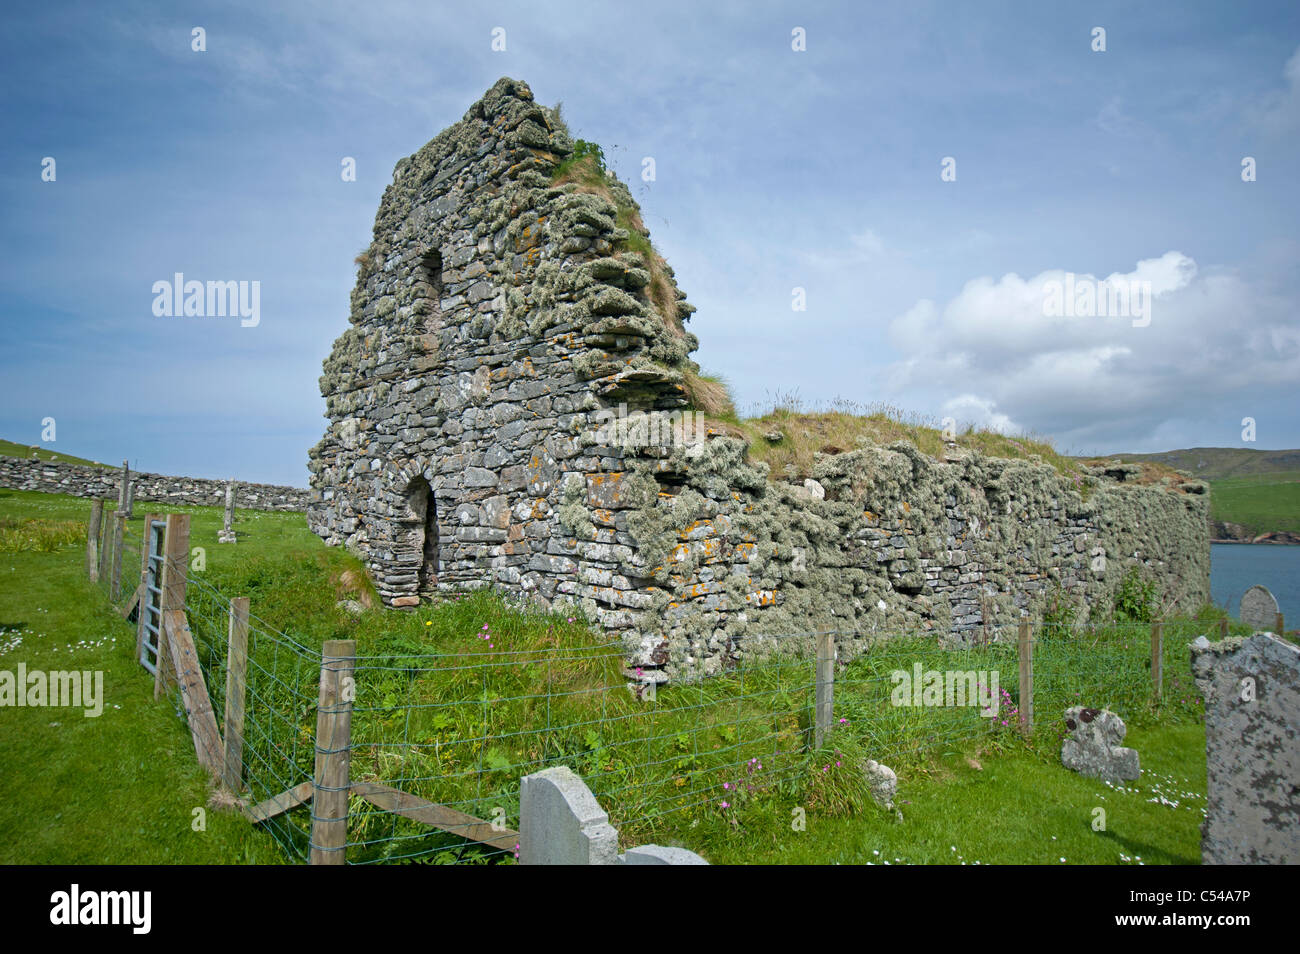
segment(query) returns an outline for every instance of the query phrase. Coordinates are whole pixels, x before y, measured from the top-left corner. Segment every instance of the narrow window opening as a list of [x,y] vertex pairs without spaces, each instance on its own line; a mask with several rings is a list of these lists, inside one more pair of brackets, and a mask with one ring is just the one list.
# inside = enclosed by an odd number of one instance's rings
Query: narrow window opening
[[439,573],[439,544],[436,503],[433,491],[425,477],[419,477],[411,482],[406,494],[407,504],[413,518],[411,549],[421,559],[417,575],[418,591],[422,596],[436,592]]
[[443,264],[441,254],[436,250],[430,250],[420,257],[415,270],[416,297],[415,312],[422,316],[425,331],[432,332],[438,330],[441,325],[441,316],[440,301],[443,291]]

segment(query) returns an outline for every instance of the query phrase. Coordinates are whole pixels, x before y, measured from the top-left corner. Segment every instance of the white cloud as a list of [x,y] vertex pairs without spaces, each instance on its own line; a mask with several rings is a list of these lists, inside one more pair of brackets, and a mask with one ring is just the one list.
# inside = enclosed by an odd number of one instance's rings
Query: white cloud
[[886,254],[886,247],[882,238],[872,229],[866,228],[858,232],[850,234],[847,244],[813,249],[795,249],[792,256],[798,261],[815,269],[833,271],[878,261]]
[[1009,435],[1020,434],[1025,430],[1006,414],[996,411],[996,401],[967,393],[945,401],[942,406],[943,416],[955,419],[959,428],[969,423],[978,427]]
[[890,338],[904,357],[887,368],[892,390],[922,397],[920,404],[943,407],[945,414],[1008,433],[1023,429],[1052,435],[1067,443],[1097,439],[1110,443],[1125,435],[1152,434],[1168,419],[1211,415],[1215,399],[1248,389],[1261,397],[1269,389],[1293,387],[1300,378],[1300,336],[1286,299],[1223,269],[1201,270],[1190,256],[1173,250],[1100,280],[1089,274],[1075,275],[1075,282],[1149,282],[1152,294],[1149,326],[1139,326],[1129,317],[1048,317],[1044,312],[1045,288],[1066,277],[1066,270],[1050,270],[1026,279],[1014,274],[972,279],[946,304],[921,299],[892,321]]

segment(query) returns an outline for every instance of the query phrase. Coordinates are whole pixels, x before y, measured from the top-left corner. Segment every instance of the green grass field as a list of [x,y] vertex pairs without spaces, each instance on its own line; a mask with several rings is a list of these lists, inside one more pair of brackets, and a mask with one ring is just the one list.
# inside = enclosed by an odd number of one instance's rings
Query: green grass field
[[[133,660],[134,629],[110,608],[100,589],[85,578],[83,528],[80,542],[49,552],[0,550],[0,668],[13,672],[20,661],[32,670],[101,670],[104,674],[103,713],[89,718],[78,709],[6,708],[0,711],[0,864],[174,864],[279,863],[284,857],[271,839],[251,829],[241,816],[208,808],[209,785],[195,760],[188,728],[169,703],[153,701],[151,677]],[[28,492],[0,491],[0,519],[87,520],[90,501]],[[206,810],[206,831],[196,831],[195,809]]]
[[1229,478],[1285,473],[1300,474],[1300,450],[1260,450],[1243,447],[1199,447],[1148,454],[1111,454],[1105,456],[1126,461],[1150,461],[1188,472],[1197,478],[1213,482]]
[[900,778],[901,823],[885,812],[873,810],[848,818],[821,818],[809,814],[805,833],[792,832],[789,806],[770,806],[731,830],[712,824],[707,854],[714,863],[875,864],[1199,864],[1199,828],[1205,805],[1204,731],[1199,725],[1134,728],[1125,742],[1141,752],[1143,777],[1127,786],[1112,786],[1082,778],[1062,768],[1052,755],[1016,750],[990,755],[964,750],[943,750],[920,771]]
[[[224,616],[207,588],[251,597],[260,626],[282,630],[309,647],[331,638],[354,638],[368,667],[359,673],[354,728],[354,777],[385,780],[443,802],[463,801],[482,817],[501,804],[513,824],[519,775],[559,760],[581,772],[631,843],[682,844],[719,863],[1061,863],[1196,863],[1204,793],[1204,735],[1179,668],[1187,654],[1174,639],[1167,644],[1166,706],[1157,711],[1145,703],[1141,640],[1123,636],[1080,657],[1043,646],[1040,714],[1079,700],[1114,706],[1128,720],[1146,772],[1128,792],[1079,778],[1058,765],[1059,736],[1051,718],[1029,743],[967,711],[891,709],[878,691],[892,663],[886,653],[859,657],[837,677],[837,716],[845,720],[811,762],[800,755],[810,697],[807,661],[791,657],[695,685],[664,688],[651,706],[625,691],[618,653],[583,650],[609,641],[576,617],[519,612],[488,592],[406,612],[373,609],[356,616],[335,607],[342,597],[362,598],[366,587],[346,582],[360,565],[344,551],[323,547],[299,514],[239,513],[236,546],[216,543],[222,513],[216,508],[185,507],[204,566],[192,587],[191,626],[216,674]],[[5,709],[0,720],[0,862],[204,863],[273,862],[288,858],[271,836],[230,811],[206,810],[206,831],[193,831],[193,816],[212,794],[174,702],[152,700],[152,678],[133,659],[134,629],[109,608],[103,589],[84,580],[84,542],[0,551],[0,668],[103,669],[106,697],[103,716],[85,719],[77,710]],[[288,713],[283,734],[249,732],[250,767],[294,739],[296,770],[309,767],[315,696],[308,664],[297,692],[254,688],[250,722],[260,700]],[[354,804],[350,859],[395,860],[442,844],[419,829]],[[88,500],[0,490],[0,520],[18,528],[86,520]],[[902,822],[871,804],[852,764],[865,753],[899,771]],[[299,851],[308,811],[301,808],[280,841]],[[253,656],[281,677],[291,672],[258,649]],[[899,645],[893,652],[910,660],[933,650]],[[1098,807],[1106,811],[1105,831],[1092,828]],[[222,678],[209,682],[220,713]],[[520,665],[500,665],[503,652],[519,654]],[[969,663],[995,661],[996,647]],[[138,537],[146,503],[133,523]]]
[[1116,454],[1107,456],[1127,461],[1148,461],[1183,470],[1210,483],[1211,520],[1242,525],[1254,535],[1278,531],[1300,532],[1300,450],[1260,450],[1239,447],[1235,448],[1191,448],[1152,454]]
[[1300,471],[1225,478],[1214,481],[1211,486],[1212,519],[1240,524],[1255,534],[1274,531],[1287,531],[1300,534]]

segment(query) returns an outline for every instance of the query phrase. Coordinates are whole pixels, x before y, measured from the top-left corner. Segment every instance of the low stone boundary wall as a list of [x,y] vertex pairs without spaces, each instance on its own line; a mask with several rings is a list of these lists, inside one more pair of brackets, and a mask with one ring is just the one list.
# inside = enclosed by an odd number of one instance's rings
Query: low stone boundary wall
[[[115,468],[0,456],[0,487],[103,499],[118,499],[121,472]],[[227,481],[163,475],[145,472],[132,472],[131,476],[135,500],[182,505],[220,506],[224,504]],[[312,496],[311,490],[284,486],[237,482],[234,506],[241,509],[284,511],[305,511]]]

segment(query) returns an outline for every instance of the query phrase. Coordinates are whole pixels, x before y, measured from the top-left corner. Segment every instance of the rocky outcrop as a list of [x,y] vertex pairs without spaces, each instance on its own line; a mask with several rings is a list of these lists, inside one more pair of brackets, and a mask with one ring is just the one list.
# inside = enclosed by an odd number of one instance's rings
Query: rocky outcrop
[[1300,545],[1300,534],[1288,531],[1273,531],[1257,534],[1239,524],[1223,521],[1211,521],[1210,527],[1211,543],[1230,543]]

